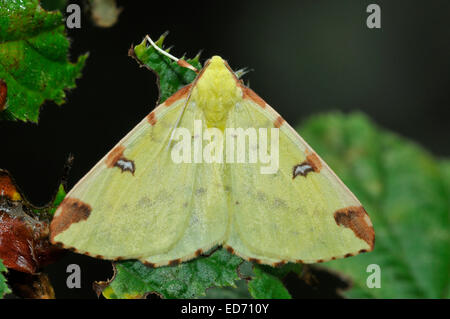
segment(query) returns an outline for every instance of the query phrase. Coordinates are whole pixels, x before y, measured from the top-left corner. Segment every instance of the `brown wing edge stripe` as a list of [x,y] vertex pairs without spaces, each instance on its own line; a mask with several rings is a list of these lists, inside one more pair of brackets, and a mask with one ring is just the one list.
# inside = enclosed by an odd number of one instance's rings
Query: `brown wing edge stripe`
[[[113,262],[123,261],[127,260],[131,260],[138,261],[150,268],[156,268],[166,266],[175,266],[181,263],[186,262],[201,256],[208,257],[216,251],[219,247],[219,246],[211,251],[210,253],[206,254],[204,253],[212,248],[210,247],[202,248],[198,249],[193,253],[180,258],[179,258],[162,263],[155,263],[142,260],[143,257],[127,258],[121,257],[109,258],[102,255],[95,255],[90,253],[86,251],[81,251],[74,247],[65,245],[61,242],[54,241],[53,244],[61,248],[72,251],[79,254],[83,254],[88,256],[94,258],[105,260],[109,260]],[[214,244],[213,246],[218,245]]]
[[181,88],[176,92],[165,100],[164,105],[168,107],[178,100],[187,96],[188,96],[190,90],[191,90],[193,83],[191,83]]
[[278,116],[276,120],[274,122],[274,127],[276,128],[280,128],[282,126],[285,121],[281,116]]
[[266,106],[266,102],[257,94],[252,90],[244,85],[240,83],[238,83],[242,90],[242,98],[245,99],[249,99],[253,101],[257,104],[263,108],[267,107]]
[[54,217],[50,225],[50,241],[55,245],[54,237],[69,228],[73,223],[77,223],[84,220],[87,220],[91,213],[92,209],[90,205],[85,203],[78,199],[74,198],[66,197],[60,205],[58,209],[60,209],[60,213]]
[[358,255],[360,253],[370,252],[364,248],[357,252],[352,253],[348,253],[344,255],[338,256],[333,256],[328,258],[324,258],[312,261],[305,261],[301,259],[291,260],[281,260],[277,262],[271,263],[266,263],[262,260],[257,258],[249,257],[243,255],[236,252],[232,247],[227,245],[223,247],[229,252],[247,261],[252,262],[258,264],[263,264],[268,265],[272,267],[281,267],[287,264],[287,263],[310,264],[327,262],[333,260],[346,258]]
[[225,65],[226,67],[234,77],[236,81],[237,86],[241,88],[242,92],[242,98],[245,99],[250,99],[263,108],[267,107],[266,106],[266,102],[257,94],[252,90],[243,84],[243,82],[237,78],[236,74],[234,72],[225,60]]
[[[52,242],[52,243],[66,249],[80,254],[84,254],[91,257],[106,260],[111,260],[115,271],[116,271],[115,264],[114,262],[126,260],[137,260],[147,267],[152,268],[156,268],[166,266],[175,266],[183,262],[189,261],[197,257],[200,257],[205,250],[199,249],[193,254],[185,257],[172,260],[165,263],[159,264],[154,263],[141,260],[139,258],[125,259],[123,257],[107,258],[101,255],[92,255],[88,252],[82,252],[73,247],[69,247],[60,242]],[[369,252],[371,250],[362,249],[357,252],[347,254],[340,256],[334,256],[329,258],[319,259],[315,261],[309,262],[299,259],[291,261],[287,260],[282,260],[278,262],[270,263],[265,263],[260,259],[244,256],[238,253],[230,246],[224,245],[223,247],[230,253],[235,255],[247,261],[259,264],[266,264],[275,267],[281,267],[290,262],[294,263],[305,264],[321,263],[333,260],[351,257],[363,253]],[[106,282],[102,281],[96,282],[94,284],[102,287],[101,293],[109,284],[114,279],[115,275],[111,279]],[[207,255],[204,257],[208,257],[211,255]]]
[[147,116],[147,121],[150,125],[154,126],[157,122],[156,115],[155,116],[155,111],[150,112]]
[[123,153],[125,149],[125,147],[121,145],[120,145],[116,147],[107,155],[106,162],[107,167],[111,168],[115,166],[118,160],[123,157]]

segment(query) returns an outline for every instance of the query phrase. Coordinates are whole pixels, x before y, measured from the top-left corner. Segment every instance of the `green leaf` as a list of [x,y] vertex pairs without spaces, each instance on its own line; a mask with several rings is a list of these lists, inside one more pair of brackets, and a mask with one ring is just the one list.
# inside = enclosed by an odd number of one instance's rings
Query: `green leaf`
[[[299,132],[343,180],[361,201],[372,219],[376,235],[376,244],[373,252],[346,259],[327,262],[324,266],[341,272],[353,280],[353,288],[344,293],[347,297],[366,298],[440,298],[448,296],[449,290],[450,248],[449,225],[450,171],[448,162],[441,164],[419,146],[400,137],[376,127],[365,115],[357,114],[346,116],[339,113],[314,117],[302,126]],[[365,271],[370,264],[378,264],[381,269],[381,288],[368,288],[366,281],[370,274]]]
[[115,264],[116,270],[116,274],[114,278],[107,288],[103,290],[103,295],[107,298],[115,299],[118,298],[140,298],[151,292],[155,292],[165,298],[196,298],[205,294],[205,290],[210,287],[214,287],[235,286],[235,281],[239,279],[237,271],[238,266],[242,263],[242,259],[229,253],[224,249],[216,250],[210,257],[200,257],[191,261],[180,264],[176,266],[168,266],[157,268],[150,268],[137,261],[129,261],[119,262]]
[[292,272],[300,275],[302,271],[302,264],[297,264],[289,263],[283,266],[275,268],[265,265],[259,265],[255,264],[253,268],[253,275],[251,280],[249,281],[248,286],[249,291],[253,298],[258,299],[291,299],[291,295],[284,286],[282,280],[288,273]]
[[63,17],[60,11],[48,12],[41,8],[38,0],[0,0],[0,78],[7,83],[7,97],[4,109],[0,114],[0,118],[37,122],[39,115],[40,106],[47,100],[52,100],[59,105],[65,102],[65,94],[64,89],[75,87],[75,79],[79,77],[88,55],[81,55],[75,63],[69,63],[68,57],[69,42],[65,35],[65,27]]
[[7,287],[6,279],[3,274],[3,273],[7,272],[7,268],[3,265],[1,258],[0,261],[0,299],[2,299],[5,294],[10,293],[10,290],[8,286]]
[[56,210],[65,197],[66,196],[66,192],[62,183],[59,187],[57,192],[52,202],[49,207],[49,214],[53,216]]
[[248,284],[249,291],[253,298],[258,299],[291,299],[291,295],[284,286],[280,278],[274,275],[269,272],[264,270],[261,266],[257,265],[253,268],[254,275]]
[[202,299],[251,299],[252,297],[249,292],[246,280],[239,280],[235,282],[237,287],[214,287],[206,289],[206,296],[202,297]]
[[[192,82],[196,78],[196,73],[193,71],[184,67],[179,66],[176,62],[170,59],[159,52],[153,46],[147,46],[147,41],[144,39],[141,43],[133,48],[129,54],[137,60],[142,65],[144,65],[158,75],[158,84],[160,93],[159,102],[157,103],[163,103],[165,100],[182,87]],[[199,54],[192,59],[181,58],[199,70],[203,67],[199,61],[200,56]],[[163,34],[155,43],[160,47],[163,48],[163,42],[167,34]],[[169,52],[168,48],[165,52]]]

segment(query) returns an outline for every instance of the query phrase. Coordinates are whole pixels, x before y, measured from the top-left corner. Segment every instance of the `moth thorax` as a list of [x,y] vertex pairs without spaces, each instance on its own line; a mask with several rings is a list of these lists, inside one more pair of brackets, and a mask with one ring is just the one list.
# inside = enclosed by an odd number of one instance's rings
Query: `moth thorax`
[[213,57],[205,70],[198,80],[192,92],[191,98],[204,113],[207,126],[212,127],[224,128],[228,113],[231,108],[235,106],[242,94],[241,90],[237,85],[235,77],[225,65],[223,60],[219,57]]

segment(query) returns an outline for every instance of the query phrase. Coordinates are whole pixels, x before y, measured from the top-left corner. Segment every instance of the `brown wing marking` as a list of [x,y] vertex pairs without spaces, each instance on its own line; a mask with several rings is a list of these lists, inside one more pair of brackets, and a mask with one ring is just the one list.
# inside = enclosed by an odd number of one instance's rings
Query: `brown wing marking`
[[[337,225],[346,227],[351,229],[355,234],[359,238],[365,241],[369,246],[372,251],[374,247],[375,237],[374,229],[366,211],[362,206],[351,206],[335,211],[334,216]],[[367,251],[363,250],[362,253]]]
[[78,199],[74,198],[66,197],[60,205],[59,208],[61,210],[59,214],[52,220],[50,227],[50,241],[55,244],[54,237],[70,227],[73,223],[77,223],[84,220],[88,219],[92,210],[91,206],[85,203]]
[[176,92],[168,98],[166,100],[164,103],[164,105],[168,107],[178,100],[182,98],[187,97],[189,93],[192,86],[192,82],[191,84],[185,86],[181,88]]
[[319,173],[322,167],[322,164],[319,158],[315,152],[313,152],[307,151],[307,155],[306,160],[299,164],[294,166],[293,169],[293,179],[299,175],[306,177],[309,172],[314,172]]
[[116,167],[120,168],[122,172],[128,171],[132,173],[134,176],[135,168],[136,170],[134,161],[131,160],[127,158],[123,155],[125,148],[123,145],[118,145],[120,146],[115,147],[108,155],[106,159],[106,164],[108,168]]

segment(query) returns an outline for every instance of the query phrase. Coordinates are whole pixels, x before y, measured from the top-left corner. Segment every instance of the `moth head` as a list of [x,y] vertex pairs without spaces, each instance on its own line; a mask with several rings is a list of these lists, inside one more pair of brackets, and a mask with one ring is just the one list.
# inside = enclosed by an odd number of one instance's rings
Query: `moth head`
[[196,105],[203,110],[209,127],[223,127],[228,112],[242,97],[242,93],[236,77],[234,73],[225,61],[219,56],[214,56],[206,62],[204,67],[197,77],[191,96],[192,101],[195,101]]

